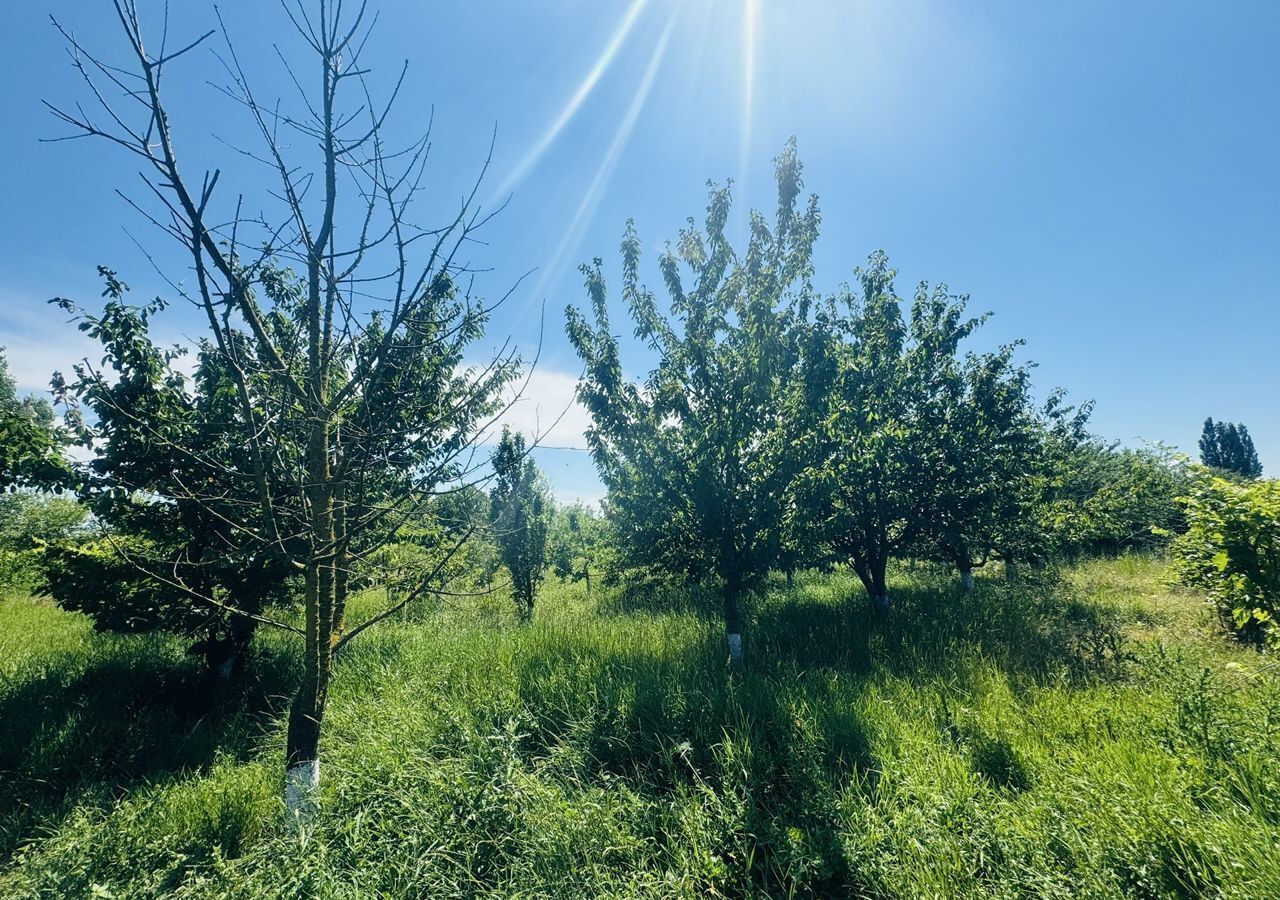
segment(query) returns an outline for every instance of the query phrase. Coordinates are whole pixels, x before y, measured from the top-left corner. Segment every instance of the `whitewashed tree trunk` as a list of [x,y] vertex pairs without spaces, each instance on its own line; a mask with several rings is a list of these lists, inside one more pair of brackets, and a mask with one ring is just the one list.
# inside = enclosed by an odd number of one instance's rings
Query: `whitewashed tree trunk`
[[293,827],[299,828],[309,823],[314,816],[317,804],[317,797],[320,784],[320,763],[318,759],[312,759],[293,765],[286,770],[285,798],[287,822]]
[[963,592],[967,593],[971,591],[973,587],[973,574],[971,570],[962,570],[960,574],[961,587]]
[[729,633],[727,637],[728,643],[729,659],[734,668],[741,668],[743,661],[743,650],[742,635],[739,633]]
[[231,679],[234,671],[236,660],[236,656],[232,655],[215,665],[213,672],[215,682],[220,685],[226,685]]

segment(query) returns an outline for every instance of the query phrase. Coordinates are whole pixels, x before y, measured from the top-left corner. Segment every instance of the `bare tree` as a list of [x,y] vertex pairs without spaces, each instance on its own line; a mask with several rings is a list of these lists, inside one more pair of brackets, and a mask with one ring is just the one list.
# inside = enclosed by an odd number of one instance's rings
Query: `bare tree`
[[[384,127],[406,74],[402,67],[387,102],[375,104],[361,55],[374,19],[363,2],[284,0],[284,10],[308,50],[306,67],[296,67],[281,53],[283,69],[298,92],[300,113],[285,112],[283,102],[259,103],[220,15],[217,29],[169,50],[167,7],[158,49],[146,46],[136,0],[112,0],[130,55],[120,66],[92,53],[56,21],[94,104],[50,108],[79,137],[98,137],[139,158],[150,199],[130,204],[185,249],[191,272],[169,285],[199,310],[208,328],[201,352],[214,356],[232,384],[228,428],[243,445],[240,465],[174,442],[164,421],[138,421],[156,444],[186,454],[216,477],[191,479],[165,499],[198,506],[225,521],[236,551],[275,555],[302,576],[303,625],[258,613],[257,622],[298,632],[305,642],[298,689],[288,719],[285,796],[290,814],[307,814],[319,783],[319,742],[335,657],[356,636],[425,594],[448,592],[440,576],[470,533],[453,531],[438,549],[438,564],[388,599],[385,609],[350,623],[345,608],[355,573],[375,564],[379,551],[437,495],[479,480],[484,458],[477,450],[521,364],[507,343],[481,365],[467,367],[464,351],[479,338],[492,307],[472,295],[474,270],[464,257],[476,231],[492,216],[474,202],[487,159],[475,184],[440,225],[424,226],[413,211],[423,189],[430,130],[406,147],[387,147]],[[173,124],[162,90],[169,67],[205,43],[221,42],[214,54],[228,75],[224,92],[246,112],[258,149],[235,148],[270,169],[274,187],[259,198],[225,191],[218,169],[192,180],[181,170]],[[243,614],[188,575],[201,560],[134,559],[135,565],[199,602]],[[245,488],[229,502],[228,477]]]

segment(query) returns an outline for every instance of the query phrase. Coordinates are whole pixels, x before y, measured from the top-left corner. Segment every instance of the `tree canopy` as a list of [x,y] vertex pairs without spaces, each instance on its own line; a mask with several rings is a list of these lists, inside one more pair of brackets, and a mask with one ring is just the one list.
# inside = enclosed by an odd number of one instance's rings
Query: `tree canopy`
[[722,587],[730,654],[736,661],[741,655],[740,595],[775,567],[786,542],[784,527],[793,504],[802,446],[789,431],[788,411],[797,374],[803,372],[795,324],[810,296],[811,255],[820,220],[815,196],[801,204],[801,167],[793,143],[776,159],[777,211],[772,223],[753,211],[747,247],[736,253],[726,233],[731,205],[730,187],[712,186],[702,227],[690,222],[658,260],[670,314],[660,312],[657,297],[640,279],[640,238],[630,222],[622,243],[622,292],[637,336],[658,359],[642,386],[626,379],[616,336],[612,334],[602,261],[583,268],[593,321],[571,305],[567,311],[569,339],[587,366],[577,394],[593,418],[587,441],[609,493],[610,517],[628,564],[659,567],[697,581],[710,578]]

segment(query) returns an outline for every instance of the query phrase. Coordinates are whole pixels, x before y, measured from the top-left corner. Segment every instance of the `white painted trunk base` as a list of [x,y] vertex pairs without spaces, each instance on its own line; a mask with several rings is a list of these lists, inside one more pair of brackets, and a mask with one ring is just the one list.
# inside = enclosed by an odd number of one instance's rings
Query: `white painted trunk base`
[[741,664],[743,658],[742,635],[738,633],[728,633],[728,645],[730,661],[736,666]]
[[318,759],[303,762],[287,768],[285,780],[285,797],[286,813],[289,820],[303,823],[310,819],[315,809],[317,795],[320,783],[320,765]]
[[214,672],[217,683],[225,683],[230,681],[234,669],[235,657],[233,656],[215,666]]
[[961,574],[961,587],[964,592],[968,592],[972,590],[973,586],[973,573],[970,571],[963,571]]
[[880,615],[887,617],[891,614],[890,596],[886,593],[878,597],[874,597],[872,600],[874,607]]

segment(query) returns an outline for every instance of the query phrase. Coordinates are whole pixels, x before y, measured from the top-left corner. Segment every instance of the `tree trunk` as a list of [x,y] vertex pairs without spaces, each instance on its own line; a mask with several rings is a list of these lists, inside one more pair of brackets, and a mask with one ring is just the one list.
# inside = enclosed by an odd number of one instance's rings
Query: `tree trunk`
[[308,676],[296,694],[290,711],[286,751],[285,798],[287,816],[291,825],[298,827],[308,822],[314,814],[320,780],[319,741],[324,709],[327,699],[327,686]]
[[290,710],[286,743],[285,802],[290,824],[299,828],[313,817],[320,782],[319,741],[332,668],[335,630],[340,626],[334,619],[340,612],[336,590],[335,568],[336,564],[335,523],[329,452],[329,430],[323,419],[316,418],[308,438],[306,491],[310,509],[310,547],[304,566],[305,648],[301,683]]
[[741,586],[736,578],[732,577],[725,580],[723,603],[729,658],[733,670],[740,670],[744,663],[743,655],[742,636],[739,602],[741,590]]
[[1005,573],[1007,582],[1011,584],[1017,582],[1018,578],[1017,566],[1012,551],[1006,551],[1003,556],[1005,567]]
[[971,592],[973,588],[973,576],[972,565],[967,559],[963,559],[959,564],[961,590],[965,593]]
[[188,650],[188,655],[202,655],[205,664],[204,681],[214,689],[221,689],[243,670],[245,653],[256,629],[256,623],[245,616],[231,616],[227,634],[209,637],[197,643]]
[[853,566],[863,584],[875,612],[885,619],[891,615],[892,610],[887,589],[887,556],[873,558],[866,562],[854,561]]

